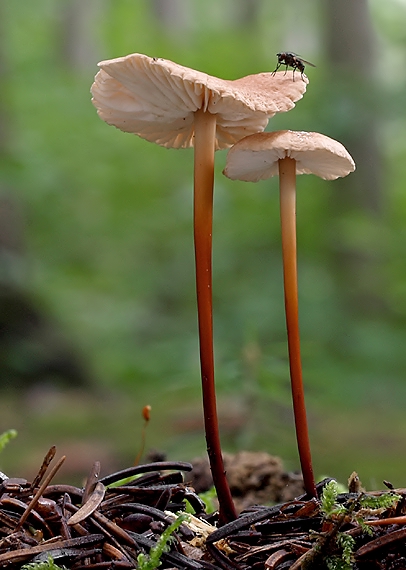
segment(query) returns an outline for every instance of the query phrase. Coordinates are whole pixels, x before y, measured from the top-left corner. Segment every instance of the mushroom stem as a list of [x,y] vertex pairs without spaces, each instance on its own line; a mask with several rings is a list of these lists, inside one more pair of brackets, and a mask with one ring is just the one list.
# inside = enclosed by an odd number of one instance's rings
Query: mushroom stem
[[214,485],[217,493],[219,504],[219,515],[220,523],[224,524],[233,520],[237,517],[229,486],[226,478],[221,448],[217,412],[214,373],[212,298],[212,229],[213,207],[214,165],[216,122],[216,115],[198,109],[195,113],[194,124],[195,133],[194,150],[194,232],[198,319],[202,388],[204,418],[207,449]]
[[300,343],[298,305],[296,230],[296,161],[291,158],[279,159],[280,199],[283,265],[284,277],[285,309],[286,317],[291,384],[297,443],[306,492],[313,497],[317,497],[312,464],[307,421],[305,404],[300,351]]

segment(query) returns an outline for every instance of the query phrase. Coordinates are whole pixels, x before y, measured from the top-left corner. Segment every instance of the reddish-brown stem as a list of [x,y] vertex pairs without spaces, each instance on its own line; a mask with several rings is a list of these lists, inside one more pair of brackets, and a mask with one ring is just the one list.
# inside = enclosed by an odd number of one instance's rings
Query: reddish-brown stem
[[313,471],[306,413],[301,363],[298,306],[297,263],[296,228],[296,160],[289,158],[279,159],[280,195],[280,201],[282,244],[284,280],[285,304],[292,396],[298,448],[306,492],[313,497],[317,497]]
[[237,517],[229,486],[226,478],[221,448],[217,412],[214,373],[213,336],[212,301],[212,229],[213,207],[214,164],[216,122],[216,116],[199,109],[195,114],[194,169],[194,231],[197,299],[199,338],[204,418],[207,448],[210,465],[219,503],[219,515],[220,523],[224,524],[233,520]]

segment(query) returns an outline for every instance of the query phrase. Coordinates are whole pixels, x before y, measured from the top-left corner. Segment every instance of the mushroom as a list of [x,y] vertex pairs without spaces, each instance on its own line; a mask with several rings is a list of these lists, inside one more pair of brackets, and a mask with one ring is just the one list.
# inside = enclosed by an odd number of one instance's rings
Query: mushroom
[[194,229],[198,320],[203,403],[207,448],[215,487],[219,498],[220,521],[225,522],[235,519],[236,513],[225,474],[221,452],[215,395],[212,315],[212,220],[215,150],[227,148],[245,136],[263,130],[266,126],[269,118],[276,113],[290,110],[306,90],[307,78],[294,83],[291,73],[262,73],[235,80],[223,80],[160,58],[152,58],[142,54],[132,54],[127,56],[101,62],[91,90],[94,104],[100,117],[109,124],[165,147],[176,148],[194,147]]
[[285,305],[291,384],[297,443],[306,492],[311,496],[317,497],[313,472],[306,413],[301,364],[298,307],[297,263],[296,242],[296,175],[312,173],[326,180],[331,180],[345,176],[356,169],[354,161],[342,144],[322,134],[312,132],[278,131],[274,132],[253,134],[241,140],[232,147],[228,153],[224,174],[231,179],[254,182],[274,176],[279,174],[281,226]]

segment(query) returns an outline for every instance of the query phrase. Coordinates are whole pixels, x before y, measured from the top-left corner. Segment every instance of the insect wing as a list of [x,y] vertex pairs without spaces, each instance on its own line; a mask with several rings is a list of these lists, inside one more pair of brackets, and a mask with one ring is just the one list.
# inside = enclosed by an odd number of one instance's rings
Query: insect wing
[[296,59],[300,60],[303,64],[308,65],[312,67],[317,67],[314,64],[306,60],[299,55],[295,53],[291,52],[293,53],[288,54],[296,57]]
[[302,60],[300,61],[306,65],[308,65],[315,68],[316,66],[312,63],[304,59],[300,58],[298,59]]

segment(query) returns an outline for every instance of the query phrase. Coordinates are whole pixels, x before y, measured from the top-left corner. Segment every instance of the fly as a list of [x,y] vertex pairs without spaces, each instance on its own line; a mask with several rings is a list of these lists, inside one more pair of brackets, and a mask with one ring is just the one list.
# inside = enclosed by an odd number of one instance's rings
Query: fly
[[292,67],[293,71],[293,81],[294,79],[294,73],[297,69],[301,73],[301,77],[303,80],[303,74],[305,69],[305,65],[309,65],[313,67],[317,67],[310,62],[305,60],[296,54],[289,52],[277,53],[278,63],[273,73],[274,75],[281,65],[286,65],[285,75],[288,67]]

